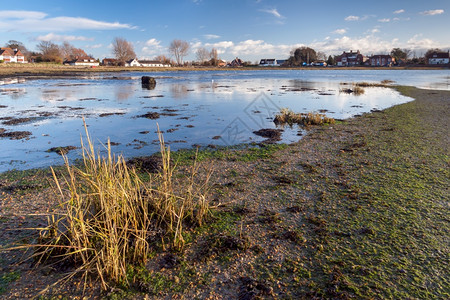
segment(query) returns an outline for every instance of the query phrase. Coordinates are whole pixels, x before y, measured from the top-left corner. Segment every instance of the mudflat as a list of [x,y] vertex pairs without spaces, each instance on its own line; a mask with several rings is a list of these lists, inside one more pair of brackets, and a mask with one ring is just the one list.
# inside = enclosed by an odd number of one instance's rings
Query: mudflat
[[[185,249],[179,253],[157,248],[146,266],[130,266],[131,284],[102,291],[94,279],[87,284],[84,296],[91,298],[128,298],[139,299],[184,298],[236,299],[279,298],[393,298],[400,299],[413,298],[428,299],[449,298],[450,222],[448,189],[450,185],[449,134],[450,91],[420,90],[413,87],[399,86],[398,91],[416,100],[381,111],[376,111],[328,126],[315,127],[297,143],[288,145],[269,145],[241,150],[203,150],[198,155],[198,161],[206,167],[213,165],[211,201],[219,205],[205,224],[189,232]],[[7,172],[0,174],[0,242],[2,246],[18,240],[25,244],[32,242],[36,235],[24,228],[44,226],[48,212],[57,209],[58,197],[52,186],[51,172],[47,169]],[[58,280],[68,270],[60,266],[33,266],[31,261],[21,262],[30,252],[17,251],[0,253],[0,294],[2,298],[29,298]],[[83,297],[83,281],[76,277],[65,284],[50,288],[45,295],[49,297]],[[181,167],[191,161],[194,151],[173,152]]]

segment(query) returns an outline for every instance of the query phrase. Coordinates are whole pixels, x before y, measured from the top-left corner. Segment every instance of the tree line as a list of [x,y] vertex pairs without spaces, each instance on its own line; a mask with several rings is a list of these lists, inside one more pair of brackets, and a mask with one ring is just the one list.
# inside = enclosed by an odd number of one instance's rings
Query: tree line
[[[50,41],[42,41],[36,46],[37,51],[29,51],[21,41],[11,40],[4,45],[13,49],[19,49],[29,62],[31,58],[36,62],[50,62],[61,63],[65,61],[73,60],[78,57],[94,56],[88,55],[83,49],[75,47],[68,42],[64,42],[60,45],[54,43]],[[322,52],[309,47],[304,46],[292,50],[288,59],[286,60],[285,65],[290,66],[298,66],[306,64],[310,64],[316,61],[323,61],[330,65],[335,65],[337,56],[327,55]],[[168,49],[170,58],[164,55],[159,55],[154,59],[165,63],[169,63],[180,66],[185,65],[184,58],[189,55],[190,49],[190,44],[186,41],[175,39],[170,44]],[[128,61],[137,57],[132,43],[121,37],[116,37],[112,42],[112,52],[116,60],[117,65],[123,65]],[[438,48],[430,49],[421,57],[416,57],[415,52],[409,49],[393,48],[389,54],[398,62],[410,63],[417,64],[426,63],[426,59],[434,52],[442,52]],[[217,66],[220,61],[217,49],[213,48],[209,50],[203,47],[196,50],[196,64],[207,66]],[[171,56],[175,60],[170,60]]]

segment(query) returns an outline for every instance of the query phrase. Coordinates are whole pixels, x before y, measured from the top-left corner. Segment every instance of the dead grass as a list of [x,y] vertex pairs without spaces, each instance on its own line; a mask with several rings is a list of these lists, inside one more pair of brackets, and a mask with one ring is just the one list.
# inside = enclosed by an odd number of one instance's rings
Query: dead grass
[[326,116],[326,115],[314,112],[302,113],[295,113],[291,110],[287,108],[282,108],[280,113],[275,116],[274,123],[278,125],[284,125],[286,124],[291,125],[296,124],[304,126],[317,125],[332,124],[336,123],[334,119]]
[[144,264],[149,257],[151,249],[150,241],[159,239],[164,246],[180,251],[184,245],[183,232],[187,223],[201,225],[210,211],[210,206],[207,200],[210,173],[201,181],[197,179],[198,166],[194,160],[183,186],[175,185],[172,178],[176,167],[171,162],[170,149],[165,146],[163,136],[159,133],[162,161],[162,167],[157,175],[150,175],[150,182],[144,182],[137,173],[135,168],[127,165],[123,156],[112,154],[110,143],[106,146],[108,154],[103,158],[95,149],[85,125],[87,138],[87,145],[82,142],[83,160],[81,167],[72,166],[64,155],[66,175],[61,179],[52,168],[53,175],[61,200],[62,214],[50,217],[48,227],[39,229],[40,236],[38,245],[26,245],[18,248],[34,248],[36,253],[32,256],[39,262],[69,262],[75,269],[63,280],[67,280],[80,273],[86,278],[92,274],[101,281],[103,290],[108,288],[110,282],[127,283],[127,270],[129,265]]

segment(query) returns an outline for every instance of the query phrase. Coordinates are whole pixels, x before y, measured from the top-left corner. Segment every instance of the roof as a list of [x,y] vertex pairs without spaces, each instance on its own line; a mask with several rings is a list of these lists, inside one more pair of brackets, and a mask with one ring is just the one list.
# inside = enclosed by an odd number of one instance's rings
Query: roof
[[0,49],[0,55],[4,55],[15,56],[14,51],[10,48],[3,47],[1,48]]
[[138,60],[139,63],[144,64],[163,64],[163,62],[155,60]]
[[445,58],[449,58],[449,52],[434,52],[430,54],[428,58],[442,58],[440,59]]

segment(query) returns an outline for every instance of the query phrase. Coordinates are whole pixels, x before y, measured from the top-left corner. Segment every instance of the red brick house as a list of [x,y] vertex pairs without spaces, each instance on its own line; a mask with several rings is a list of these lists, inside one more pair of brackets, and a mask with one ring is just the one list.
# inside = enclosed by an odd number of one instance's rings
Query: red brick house
[[351,49],[350,52],[345,52],[345,51],[340,55],[336,57],[336,65],[339,66],[356,66],[364,64],[367,59],[364,55],[361,54],[359,50],[353,52]]
[[24,56],[21,52],[20,50],[16,49],[6,48],[2,47],[1,49],[0,47],[0,60],[6,63],[12,63],[10,62],[21,63],[27,63]]
[[374,66],[393,66],[391,65],[395,64],[395,58],[390,55],[374,55],[370,57],[369,57],[366,63],[367,65]]

